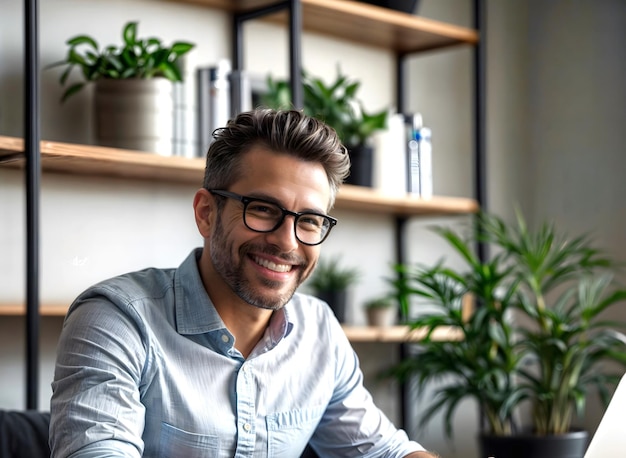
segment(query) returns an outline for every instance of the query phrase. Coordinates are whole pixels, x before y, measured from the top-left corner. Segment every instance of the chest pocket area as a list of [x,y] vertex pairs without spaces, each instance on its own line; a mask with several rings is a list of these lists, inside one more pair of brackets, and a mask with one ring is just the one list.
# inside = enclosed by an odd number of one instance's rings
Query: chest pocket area
[[[182,430],[166,423],[162,423],[160,442],[160,455],[166,457],[174,457],[197,458],[212,456],[217,456],[220,444],[218,436],[193,433]],[[216,452],[212,454],[209,452]]]
[[299,455],[298,451],[302,451],[306,446],[309,440],[316,428],[325,410],[325,406],[321,406],[304,409],[277,413],[266,416],[268,435],[268,456],[274,458],[292,458]]

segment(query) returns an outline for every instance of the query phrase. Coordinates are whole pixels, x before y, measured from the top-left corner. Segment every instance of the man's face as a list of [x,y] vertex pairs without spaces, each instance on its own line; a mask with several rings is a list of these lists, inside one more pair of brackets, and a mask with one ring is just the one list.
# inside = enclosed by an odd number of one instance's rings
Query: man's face
[[[294,217],[287,216],[280,227],[271,233],[258,233],[246,228],[243,219],[243,203],[233,199],[227,199],[221,213],[217,218],[209,242],[211,260],[215,270],[230,289],[245,302],[260,308],[277,309],[283,306],[292,296],[299,285],[311,274],[319,256],[319,246],[307,246],[297,240],[294,231]],[[269,200],[289,210],[296,212],[308,211],[326,213],[330,197],[330,189],[326,173],[319,163],[301,161],[288,155],[274,153],[264,148],[254,148],[242,158],[241,179],[231,185],[227,191],[245,196]]]

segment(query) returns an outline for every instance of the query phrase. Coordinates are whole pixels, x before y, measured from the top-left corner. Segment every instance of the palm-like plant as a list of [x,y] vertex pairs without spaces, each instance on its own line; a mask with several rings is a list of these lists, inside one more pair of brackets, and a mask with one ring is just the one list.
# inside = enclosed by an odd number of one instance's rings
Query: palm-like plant
[[519,327],[523,351],[533,355],[535,364],[529,369],[524,368],[520,373],[528,383],[533,394],[533,427],[538,434],[559,434],[569,431],[574,414],[583,412],[589,392],[596,389],[605,403],[609,397],[608,387],[616,383],[623,373],[612,373],[600,365],[609,361],[626,364],[626,337],[616,330],[624,327],[624,323],[601,321],[601,314],[626,299],[626,291],[610,289],[612,277],[607,271],[599,275],[595,273],[610,269],[614,263],[591,245],[587,235],[570,239],[558,233],[553,226],[544,225],[535,233],[530,233],[523,219],[519,215],[517,227],[508,227],[496,218],[489,221],[492,226],[486,231],[497,246],[504,250],[515,269],[514,273],[521,286],[519,293],[519,306],[534,326]]
[[[521,428],[513,422],[514,414],[523,402],[532,402],[534,432],[538,434],[557,434],[569,431],[574,414],[581,412],[590,391],[597,391],[607,402],[610,388],[624,372],[615,373],[604,363],[616,362],[623,368],[626,364],[626,337],[617,330],[625,324],[602,320],[601,314],[610,308],[626,302],[626,291],[614,287],[610,273],[617,265],[593,247],[588,237],[568,238],[547,224],[535,232],[530,232],[520,214],[515,224],[509,225],[495,215],[481,214],[476,217],[473,229],[466,238],[451,229],[439,228],[435,229],[465,261],[467,267],[458,271],[445,267],[442,262],[433,267],[398,266],[400,276],[393,282],[406,312],[412,295],[425,299],[436,309],[409,321],[412,327],[422,327],[431,331],[440,326],[455,326],[463,331],[464,339],[460,342],[439,342],[427,338],[418,345],[420,350],[415,358],[409,357],[386,373],[404,379],[414,374],[420,387],[437,379],[444,380],[436,385],[434,398],[421,421],[429,421],[436,412],[444,411],[446,431],[451,434],[451,420],[458,403],[469,396],[477,401],[484,416],[489,434],[511,435]],[[486,261],[480,260],[472,253],[476,242],[488,243],[496,254]],[[465,320],[462,311],[462,296],[471,293],[477,304],[475,311]]]
[[[410,322],[411,329],[424,328],[429,330],[416,356],[406,359],[387,373],[404,381],[415,374],[420,392],[425,392],[424,386],[436,380],[438,387],[434,399],[421,418],[422,423],[427,423],[440,409],[445,411],[445,429],[448,434],[452,434],[452,417],[459,403],[466,398],[473,398],[481,408],[490,430],[497,434],[510,434],[513,428],[513,411],[526,396],[524,388],[516,385],[514,379],[522,362],[522,355],[514,339],[514,332],[509,316],[513,306],[516,284],[507,284],[512,268],[504,264],[502,254],[484,263],[472,252],[471,241],[448,229],[438,227],[437,232],[458,252],[469,267],[465,272],[458,272],[439,263],[433,267],[417,266],[398,266],[399,280],[394,282],[405,315],[408,314],[410,296],[417,296],[436,306],[435,311],[421,315]],[[440,326],[452,326],[462,330],[464,339],[454,342],[431,340],[431,333]],[[479,300],[480,307],[468,317],[464,317],[463,302],[468,295]]]

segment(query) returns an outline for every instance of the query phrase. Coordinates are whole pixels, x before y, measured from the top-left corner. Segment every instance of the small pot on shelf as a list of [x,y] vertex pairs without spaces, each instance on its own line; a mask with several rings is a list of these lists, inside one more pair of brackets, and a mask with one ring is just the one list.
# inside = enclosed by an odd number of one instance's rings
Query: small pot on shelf
[[315,293],[316,297],[328,303],[330,307],[337,319],[341,323],[345,323],[346,319],[347,297],[347,290],[330,290],[328,291],[319,291]]
[[374,299],[366,302],[365,307],[368,325],[378,327],[390,327],[397,323],[398,308],[394,298],[385,297],[383,298]]
[[356,146],[348,146],[347,148],[351,163],[350,172],[349,176],[346,179],[344,183],[359,186],[372,187],[373,177],[374,148],[369,145],[358,145]]
[[360,0],[367,3],[378,6],[403,12],[405,13],[414,14],[416,11],[419,3],[418,0]]
[[347,293],[350,286],[355,284],[360,276],[360,271],[354,267],[346,267],[340,266],[340,255],[330,258],[320,259],[311,278],[308,283],[313,295],[327,302],[340,323],[344,323],[346,319],[347,297]]

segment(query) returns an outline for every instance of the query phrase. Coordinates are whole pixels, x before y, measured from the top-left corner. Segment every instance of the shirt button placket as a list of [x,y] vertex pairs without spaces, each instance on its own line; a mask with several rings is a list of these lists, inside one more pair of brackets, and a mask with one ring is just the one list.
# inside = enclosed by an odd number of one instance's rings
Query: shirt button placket
[[254,452],[255,438],[254,422],[255,414],[255,403],[253,378],[250,373],[249,363],[245,362],[241,367],[237,375],[236,385],[237,393],[237,416],[240,432],[237,439],[237,447],[235,457],[252,457]]

